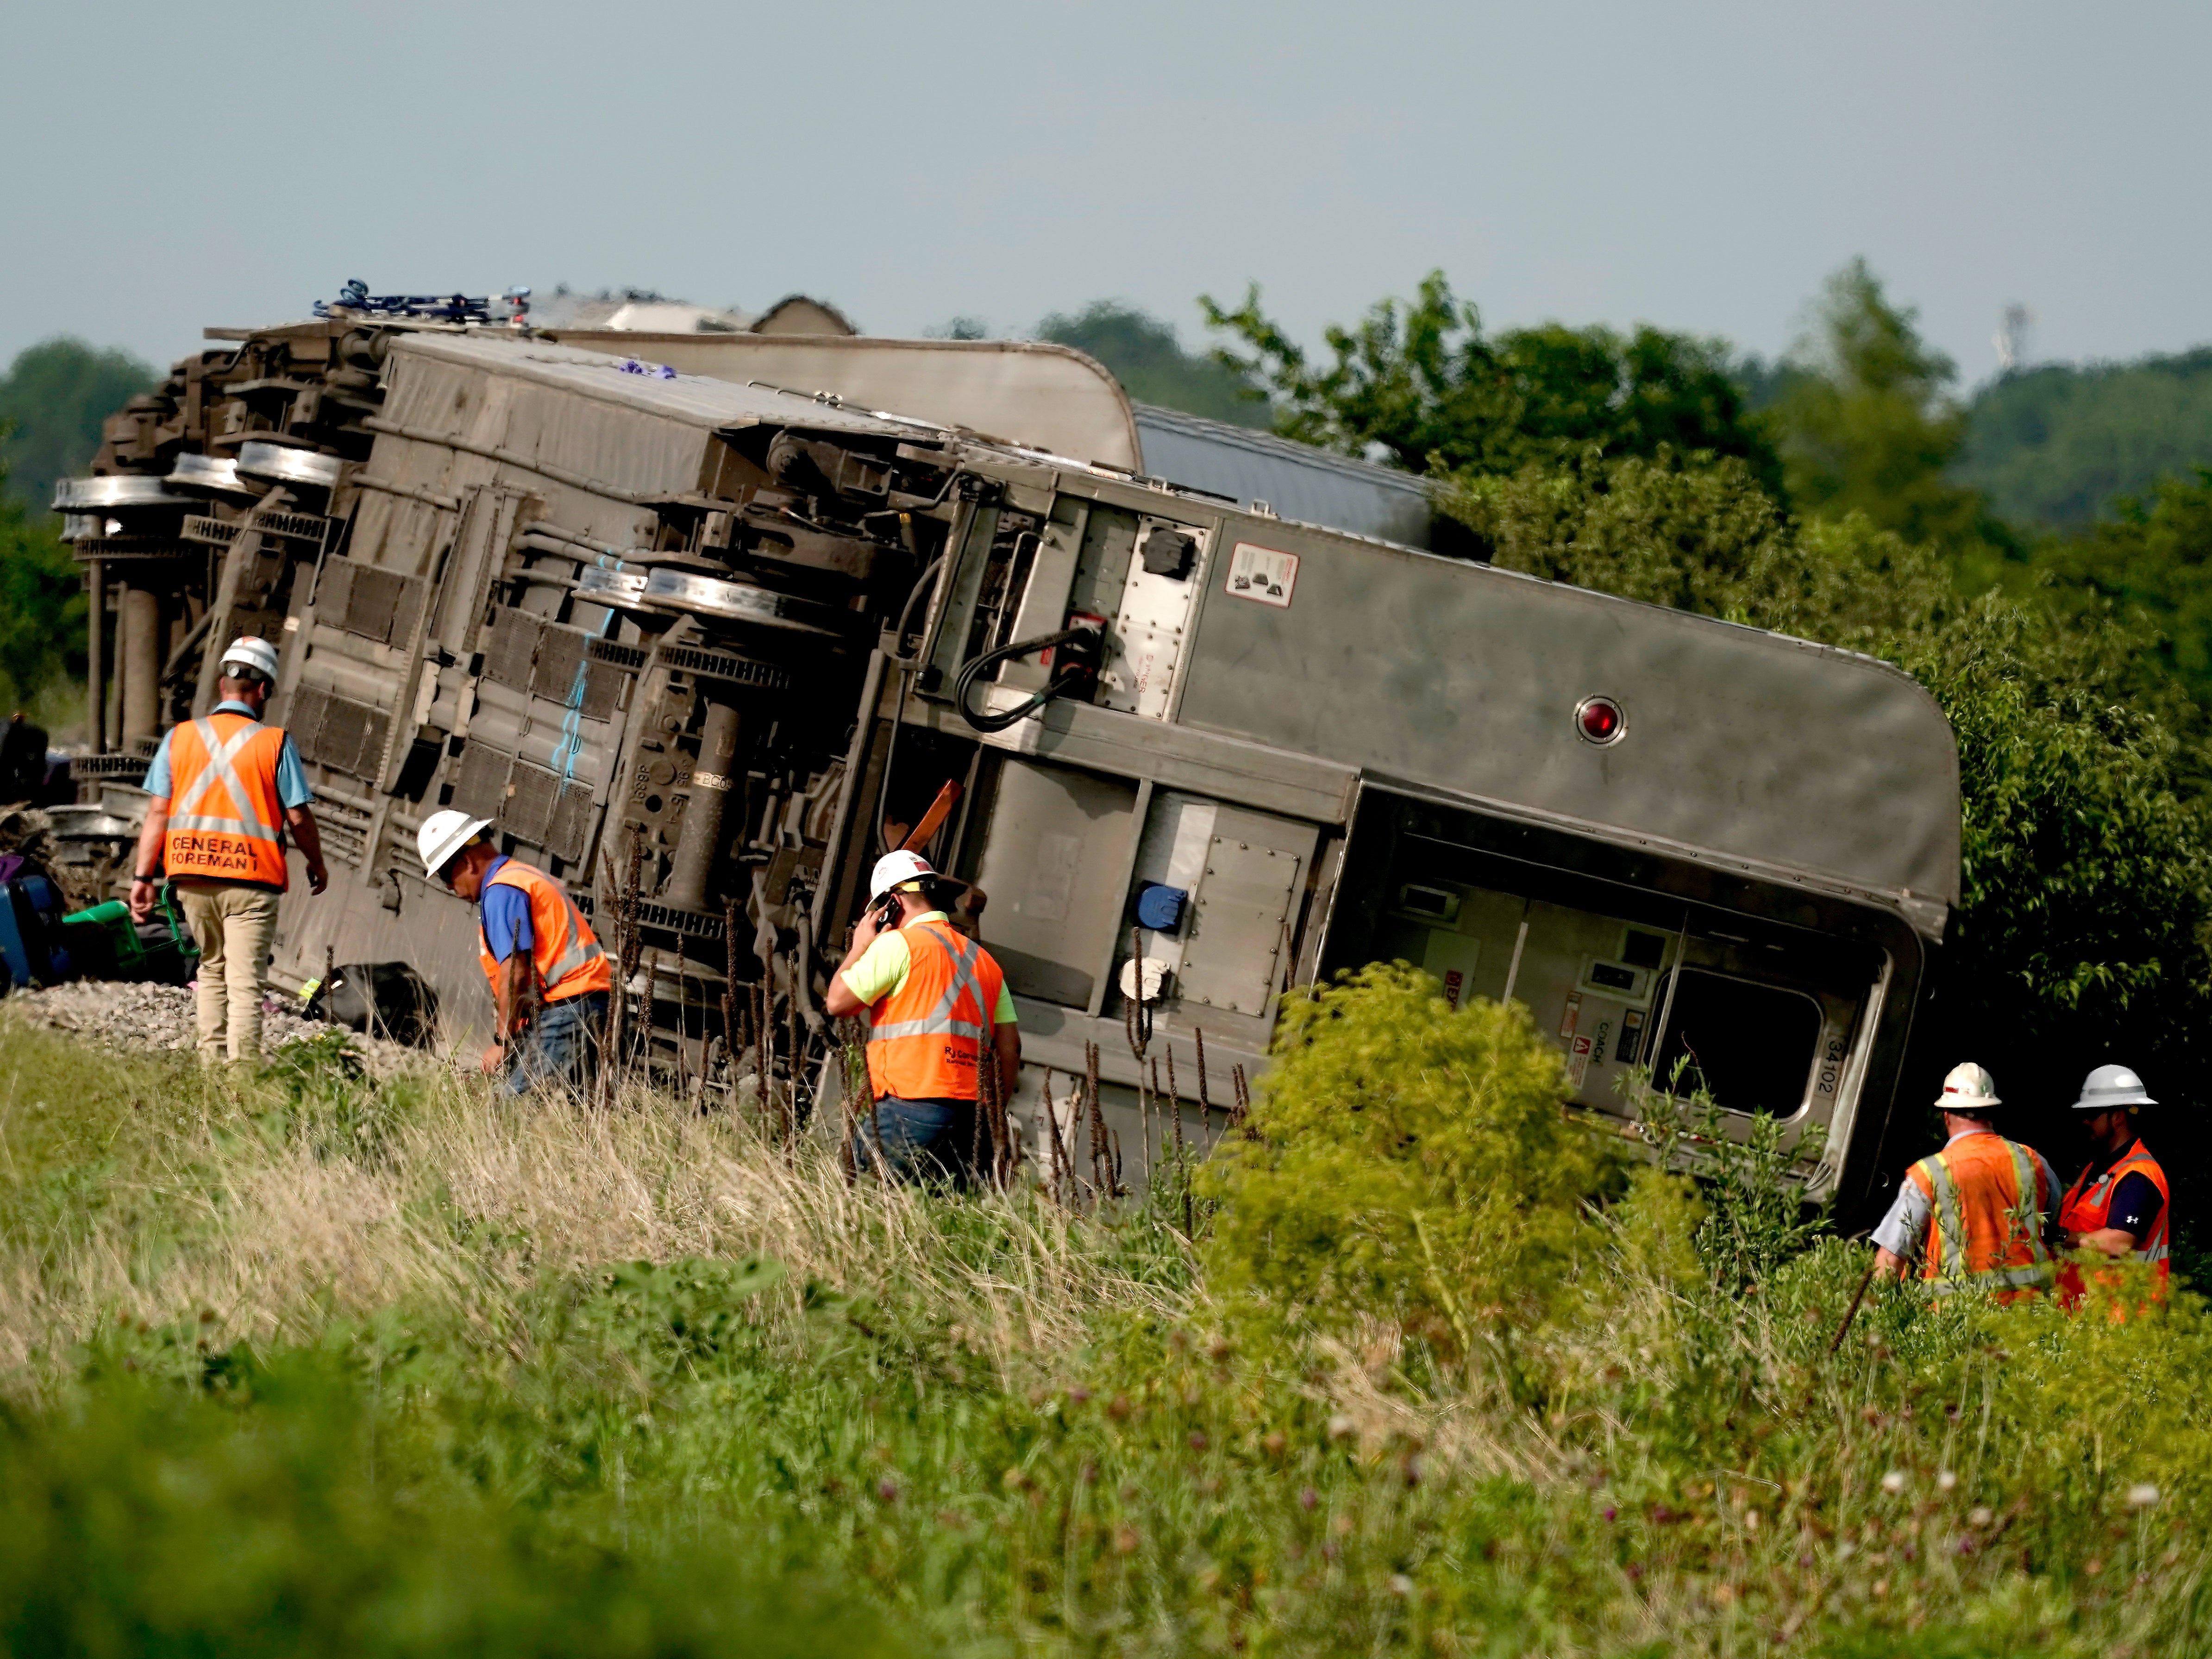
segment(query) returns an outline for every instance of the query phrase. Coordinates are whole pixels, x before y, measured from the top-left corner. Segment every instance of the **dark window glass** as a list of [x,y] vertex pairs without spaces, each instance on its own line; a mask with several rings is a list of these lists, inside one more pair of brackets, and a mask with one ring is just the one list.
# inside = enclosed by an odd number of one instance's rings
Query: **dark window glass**
[[1590,967],[1588,981],[1595,986],[1626,991],[1633,989],[1638,976],[1632,969],[1598,962]]
[[1632,930],[1627,934],[1623,957],[1632,966],[1643,968],[1657,968],[1663,960],[1667,941],[1664,936]]
[[1818,1003],[1804,993],[1692,968],[1682,969],[1655,1065],[1655,1081],[1666,1085],[1679,1058],[1689,1057],[1680,1089],[1686,1094],[1701,1079],[1721,1107],[1738,1112],[1790,1116],[1801,1107],[1822,1026]]

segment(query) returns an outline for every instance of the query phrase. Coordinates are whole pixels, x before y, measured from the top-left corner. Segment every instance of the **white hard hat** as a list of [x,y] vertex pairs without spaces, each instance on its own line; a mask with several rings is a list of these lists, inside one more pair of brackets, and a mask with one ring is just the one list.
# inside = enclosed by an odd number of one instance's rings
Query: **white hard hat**
[[447,809],[434,813],[423,822],[418,832],[418,850],[427,872],[434,877],[478,833],[491,825],[491,818],[471,817],[463,811]]
[[1941,1096],[1935,1104],[1943,1110],[1972,1113],[1998,1106],[2001,1103],[1992,1075],[1984,1067],[1971,1061],[1956,1066],[1946,1075]]
[[2148,1093],[2137,1073],[2127,1067],[2112,1063],[2096,1067],[2088,1073],[2073,1110],[2095,1112],[2130,1106],[2157,1104]]
[[258,636],[247,635],[236,638],[224,653],[221,659],[222,665],[237,664],[253,669],[273,682],[276,677],[278,659],[276,647]]
[[872,872],[869,901],[872,904],[894,888],[904,883],[936,873],[932,866],[917,854],[904,850],[896,850],[884,855],[878,860]]

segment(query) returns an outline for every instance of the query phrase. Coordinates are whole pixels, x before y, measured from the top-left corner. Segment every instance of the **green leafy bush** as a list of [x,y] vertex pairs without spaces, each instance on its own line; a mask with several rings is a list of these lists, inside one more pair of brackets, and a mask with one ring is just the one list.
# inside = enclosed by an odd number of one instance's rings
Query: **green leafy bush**
[[1347,1333],[1370,1317],[1396,1321],[1446,1356],[1464,1356],[1502,1328],[1534,1323],[1551,1304],[1563,1270],[1590,1237],[1583,1202],[1599,1188],[1604,1165],[1595,1138],[1565,1115],[1565,1079],[1557,1049],[1537,1034],[1524,1009],[1479,1000],[1454,1012],[1432,978],[1402,964],[1373,966],[1285,1007],[1270,1070],[1260,1085],[1244,1138],[1231,1139],[1198,1176],[1203,1193],[1221,1204],[1201,1259],[1211,1290],[1256,1316]]

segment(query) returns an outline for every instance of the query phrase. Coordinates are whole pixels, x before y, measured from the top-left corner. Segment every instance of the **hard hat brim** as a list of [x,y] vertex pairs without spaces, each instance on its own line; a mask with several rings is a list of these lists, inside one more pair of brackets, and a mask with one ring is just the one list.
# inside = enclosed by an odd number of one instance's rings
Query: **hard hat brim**
[[[918,854],[902,850],[884,855],[871,872],[869,903],[873,904],[890,892],[907,884],[937,876],[938,872]],[[896,872],[887,874],[884,866],[896,863]]]
[[2158,1103],[2144,1091],[2139,1089],[2094,1097],[2085,1095],[2075,1103],[2070,1109],[2079,1112],[2093,1112],[2131,1106],[2155,1106]]

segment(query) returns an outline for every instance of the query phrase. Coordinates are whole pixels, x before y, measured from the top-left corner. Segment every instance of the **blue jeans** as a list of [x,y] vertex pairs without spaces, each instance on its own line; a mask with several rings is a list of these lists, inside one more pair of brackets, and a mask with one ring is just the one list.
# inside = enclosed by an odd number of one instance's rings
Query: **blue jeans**
[[562,1086],[581,1091],[588,1087],[596,1073],[609,1005],[606,993],[588,993],[543,1005],[526,1030],[507,1079],[507,1091],[519,1097],[544,1086]]
[[963,1188],[974,1182],[978,1104],[973,1100],[885,1097],[875,1102],[873,1112],[862,1109],[853,1146],[856,1167],[864,1173],[873,1169],[877,1125],[880,1124],[884,1166],[892,1178],[907,1184],[945,1182]]

